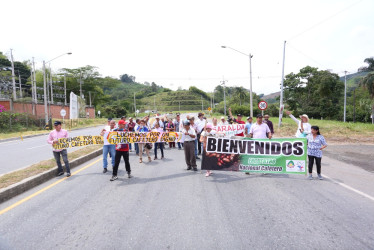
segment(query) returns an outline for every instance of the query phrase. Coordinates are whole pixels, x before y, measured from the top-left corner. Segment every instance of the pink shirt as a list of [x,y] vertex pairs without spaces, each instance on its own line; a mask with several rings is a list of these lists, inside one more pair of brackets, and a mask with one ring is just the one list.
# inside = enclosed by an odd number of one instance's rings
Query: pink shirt
[[[48,137],[47,141],[49,144],[53,144],[53,141],[60,138],[68,138],[68,132],[66,130],[62,129],[59,132],[55,130],[51,131]],[[62,149],[57,149],[53,148],[53,146],[52,145],[53,151],[58,152],[62,151]]]
[[260,126],[257,122],[253,124],[252,125],[250,129],[249,133],[253,135],[252,139],[253,138],[256,139],[264,139],[268,138],[266,136],[270,131],[270,130],[267,124],[265,123],[260,124]]

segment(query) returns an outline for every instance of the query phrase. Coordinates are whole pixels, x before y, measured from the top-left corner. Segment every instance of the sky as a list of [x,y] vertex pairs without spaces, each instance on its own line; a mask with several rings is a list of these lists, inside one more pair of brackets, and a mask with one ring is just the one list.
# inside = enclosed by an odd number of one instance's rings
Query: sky
[[[358,68],[365,65],[364,59],[374,56],[374,0],[272,0],[264,1],[242,0],[191,0],[187,1],[169,0],[145,0],[141,1],[115,0],[101,1],[93,0],[87,1],[83,0],[45,1],[14,0],[2,1],[0,15],[1,28],[0,51],[9,56],[12,48],[14,60],[18,61],[31,60],[34,56],[37,68],[41,68],[43,60],[48,61],[64,53],[72,52],[72,55],[63,56],[51,62],[52,70],[57,72],[59,68],[75,68],[87,65],[96,66],[102,76],[118,77],[123,74],[134,75],[137,82],[152,82],[174,90],[179,88],[187,89],[192,85],[210,93],[224,78],[227,86],[242,86],[249,89],[250,80],[248,55],[252,54],[252,76],[253,92],[267,94],[279,91],[282,71],[284,41],[286,41],[285,66],[285,75],[292,72],[296,73],[302,68],[308,65],[343,75],[345,70],[351,73],[357,72]],[[224,45],[231,48],[220,48]]]

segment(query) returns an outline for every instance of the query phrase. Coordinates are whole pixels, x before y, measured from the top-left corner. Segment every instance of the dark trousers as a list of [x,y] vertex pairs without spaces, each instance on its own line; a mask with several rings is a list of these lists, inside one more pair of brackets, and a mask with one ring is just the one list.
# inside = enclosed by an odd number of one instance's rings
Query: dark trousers
[[177,144],[179,149],[181,149],[183,147],[183,143],[178,142]]
[[308,158],[309,162],[308,165],[309,173],[312,174],[313,167],[314,163],[314,159],[316,161],[317,171],[318,174],[321,174],[321,159],[322,159],[321,157],[317,157],[309,155],[308,154]]
[[127,151],[116,151],[115,160],[115,165],[113,169],[113,175],[117,175],[119,165],[121,160],[121,157],[122,155],[125,163],[125,166],[127,173],[131,173],[131,169],[129,161],[129,152]]
[[161,152],[161,156],[164,157],[164,153],[163,150],[164,146],[162,142],[158,142],[160,143],[154,143],[154,154],[156,159],[157,157],[157,147],[159,147]]
[[195,141],[185,141],[184,144],[184,146],[185,160],[188,167],[189,168],[195,168],[197,167],[196,163],[195,148]]
[[199,156],[201,153],[202,143],[200,141],[201,133],[198,133],[197,135],[197,139],[198,143],[197,141],[198,152]]
[[169,148],[175,148],[175,142],[169,142]]
[[62,156],[63,161],[64,161],[67,174],[68,173],[70,173],[69,160],[68,162],[67,150],[65,149],[61,150],[63,151],[57,152],[53,151],[53,154],[57,164],[58,168],[58,172],[64,172],[61,163],[61,157],[59,156]]

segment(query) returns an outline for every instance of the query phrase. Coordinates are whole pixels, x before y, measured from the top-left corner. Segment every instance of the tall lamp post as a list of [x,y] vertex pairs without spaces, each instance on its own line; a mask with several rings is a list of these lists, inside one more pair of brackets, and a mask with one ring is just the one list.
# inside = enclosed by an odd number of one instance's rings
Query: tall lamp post
[[223,48],[228,48],[235,51],[248,57],[249,59],[249,65],[250,81],[250,116],[253,117],[253,102],[252,85],[252,75],[251,58],[254,56],[251,54],[247,54],[230,47],[226,46],[220,46]]
[[44,99],[45,117],[45,123],[47,126],[48,122],[48,114],[47,97],[47,89],[46,84],[47,86],[46,79],[46,69],[45,65],[58,58],[65,55],[70,55],[73,53],[69,52],[58,56],[46,62],[43,59],[43,74],[44,92]]

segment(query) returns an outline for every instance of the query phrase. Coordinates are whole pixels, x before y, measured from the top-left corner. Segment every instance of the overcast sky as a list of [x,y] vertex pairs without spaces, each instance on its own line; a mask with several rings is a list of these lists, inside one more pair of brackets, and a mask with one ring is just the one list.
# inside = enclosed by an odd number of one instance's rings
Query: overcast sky
[[64,56],[51,63],[52,69],[57,70],[63,67],[73,68],[88,65],[98,66],[101,75],[117,77],[122,74],[134,75],[139,82],[149,81],[173,89],[195,86],[210,92],[224,78],[229,86],[243,86],[249,89],[249,58],[230,49],[223,49],[220,45],[225,45],[248,54],[252,54],[253,91],[266,94],[278,91],[281,78],[282,66],[283,42],[287,40],[285,67],[285,74],[296,72],[307,65],[330,70],[342,76],[344,70],[355,73],[359,67],[365,65],[363,60],[374,55],[374,0],[293,0],[244,1],[197,0],[182,1],[174,0],[112,1],[80,0],[48,1],[32,0],[2,1],[0,18],[1,26],[0,50],[7,55],[12,47],[14,59],[19,61],[28,60],[34,57],[39,69],[43,60],[49,60],[65,52],[73,52],[71,56]]

